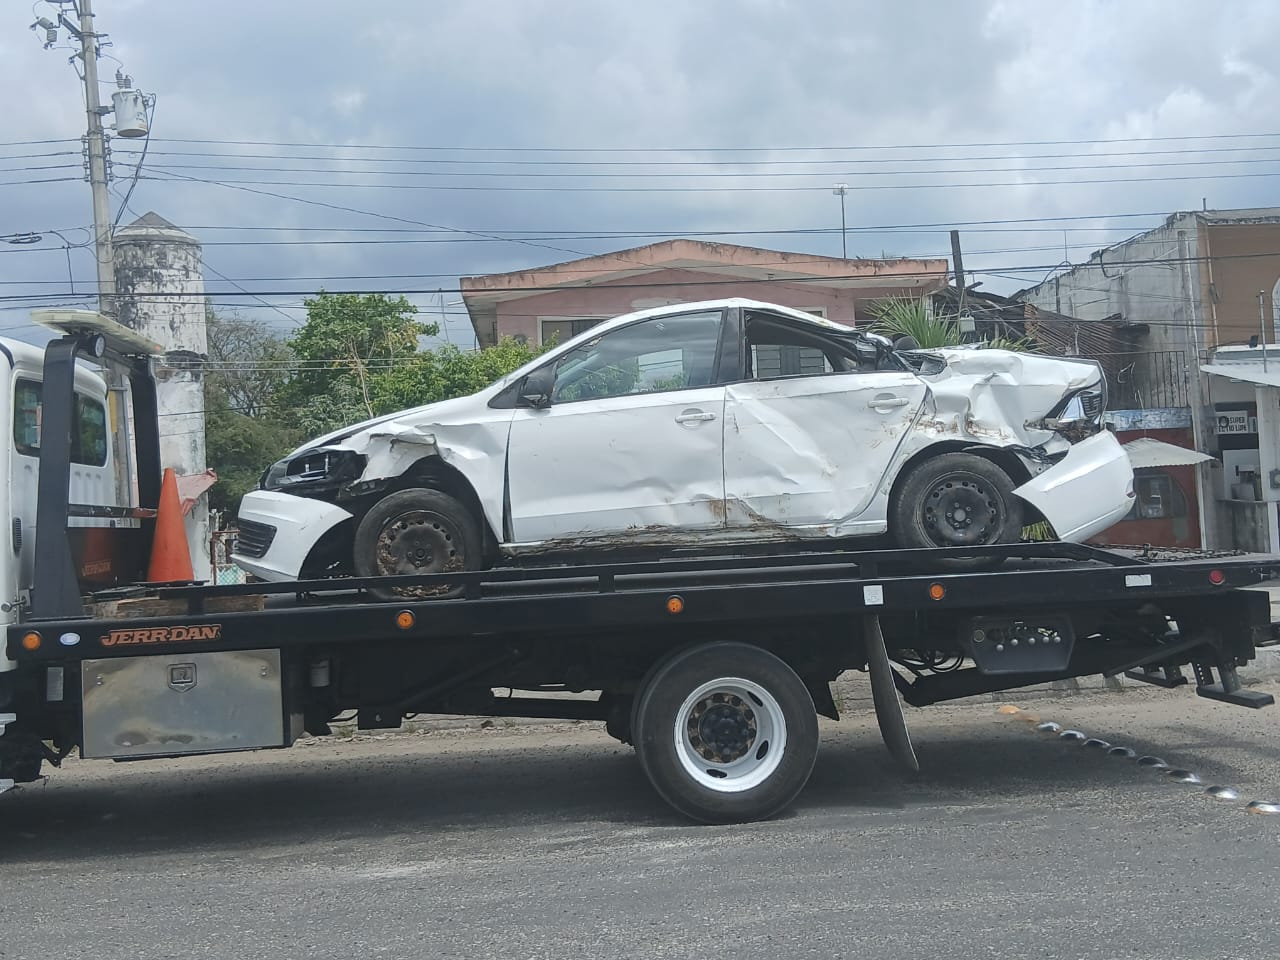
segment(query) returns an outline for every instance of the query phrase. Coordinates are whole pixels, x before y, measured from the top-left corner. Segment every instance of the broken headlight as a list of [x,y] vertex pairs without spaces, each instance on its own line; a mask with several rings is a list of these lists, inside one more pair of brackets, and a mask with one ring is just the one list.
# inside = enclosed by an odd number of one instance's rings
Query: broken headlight
[[349,481],[358,478],[364,469],[366,458],[352,451],[338,448],[317,448],[273,464],[260,478],[260,489],[276,491],[315,485],[326,485]]

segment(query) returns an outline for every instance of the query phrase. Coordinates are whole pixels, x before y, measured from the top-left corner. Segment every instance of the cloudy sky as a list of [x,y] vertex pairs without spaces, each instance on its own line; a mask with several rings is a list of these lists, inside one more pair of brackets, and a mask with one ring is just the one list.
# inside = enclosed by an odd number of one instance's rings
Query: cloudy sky
[[[395,4],[344,0],[95,0],[98,28],[111,38],[101,65],[106,98],[118,66],[157,99],[148,154],[121,221],[155,210],[204,242],[208,287],[216,303],[289,329],[301,318],[300,299],[318,288],[401,291],[433,315],[446,312],[450,339],[470,344],[470,329],[456,293],[458,276],[514,270],[682,235],[838,257],[841,250],[839,183],[846,183],[849,256],[946,255],[950,226],[961,228],[967,263],[988,289],[1008,293],[1180,210],[1280,204],[1280,87],[1274,62],[1280,7],[1274,0],[1073,0],[1067,4],[1009,0],[651,0],[645,4],[566,0],[437,0]],[[25,312],[38,303],[81,303],[95,276],[89,252],[90,194],[79,167],[84,103],[66,39],[49,51],[27,25],[57,8],[45,0],[3,0],[0,4],[0,76],[5,92],[0,135],[0,331],[23,337]],[[114,138],[113,213],[137,172],[141,142]],[[3,240],[32,232],[41,241],[17,246]]]

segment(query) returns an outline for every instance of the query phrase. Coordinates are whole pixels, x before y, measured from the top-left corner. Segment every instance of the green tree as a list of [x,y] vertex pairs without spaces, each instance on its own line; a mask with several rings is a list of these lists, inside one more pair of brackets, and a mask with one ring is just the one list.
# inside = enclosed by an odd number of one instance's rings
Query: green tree
[[414,319],[416,307],[402,296],[394,299],[381,294],[332,294],[321,290],[316,297],[305,300],[308,321],[288,343],[299,363],[284,395],[302,421],[339,426],[377,414],[379,393],[386,391],[384,384],[400,364],[412,361],[419,348],[419,337],[436,335],[439,326]]
[[238,510],[239,503],[244,494],[256,488],[262,470],[297,445],[297,430],[273,417],[250,416],[230,408],[224,396],[206,392],[206,411],[205,433],[207,460],[218,476],[218,481],[210,491],[210,508],[234,516]]
[[376,385],[375,412],[391,412],[471,394],[491,384],[537,357],[541,351],[505,336],[497,345],[478,351],[463,351],[451,344],[419,353],[394,369]]
[[275,334],[264,324],[235,315],[220,316],[209,310],[206,317],[206,327],[208,362],[206,366],[206,391],[225,397],[229,408],[250,417],[269,416],[278,405],[281,391],[290,378],[295,359],[294,354],[285,340]]
[[208,359],[204,376],[206,458],[220,479],[210,492],[210,508],[235,515],[242,495],[255,487],[263,468],[297,444],[298,432],[281,410],[280,393],[289,381],[293,355],[284,340],[271,332],[265,325],[235,316],[219,316],[209,311],[206,317]]

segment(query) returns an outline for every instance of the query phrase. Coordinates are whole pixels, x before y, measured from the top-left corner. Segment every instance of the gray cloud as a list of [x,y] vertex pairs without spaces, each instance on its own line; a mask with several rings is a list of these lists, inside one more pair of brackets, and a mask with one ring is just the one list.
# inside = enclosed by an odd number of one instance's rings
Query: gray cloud
[[[1275,163],[1129,169],[1117,150],[1176,148],[1173,144],[797,153],[779,148],[1142,138],[1270,132],[1279,89],[1270,48],[1280,29],[1280,8],[1264,0],[1221,5],[1091,1],[1055,5],[997,0],[946,4],[761,0],[633,5],[518,0],[379,6],[333,0],[293,3],[97,0],[99,25],[140,87],[159,96],[148,170],[129,203],[133,212],[157,211],[205,240],[210,289],[232,290],[213,270],[252,290],[299,290],[278,302],[291,306],[321,283],[283,278],[330,278],[329,288],[450,288],[459,275],[515,269],[642,243],[643,239],[267,246],[260,241],[315,239],[307,228],[411,227],[406,223],[313,205],[317,202],[471,231],[656,231],[834,229],[840,221],[830,184],[848,181],[850,226],[1163,212],[1187,207],[1268,205],[1276,200]],[[453,165],[464,173],[504,173],[501,177],[357,175],[352,170],[445,170],[444,166],[372,163],[376,158],[566,159],[564,154],[389,152],[224,145],[231,140],[333,144],[550,148],[688,148],[648,159],[722,161],[707,174],[743,172],[742,160],[882,159],[881,171],[904,159],[901,177],[871,176],[867,163],[832,164],[811,178],[659,180],[584,178],[583,172],[635,172],[629,167],[578,167],[576,178],[516,178],[513,173],[567,168]],[[0,71],[10,92],[3,141],[79,138],[84,124],[68,50],[42,51],[22,2],[0,16]],[[85,183],[13,184],[43,176],[13,169],[67,159],[2,159],[50,148],[0,147],[0,234],[81,227],[91,219]],[[1043,230],[1013,233],[965,232],[968,266],[999,268],[1053,264],[1062,258],[1063,235]],[[55,238],[35,247],[0,246],[0,297],[66,291],[67,261]],[[851,235],[850,254],[944,254],[945,231]],[[840,253],[839,233],[725,239],[829,255]],[[716,189],[680,193],[508,191],[499,186],[641,186],[673,182]],[[1124,234],[1080,230],[1065,237],[1074,258]],[[1160,155],[1152,162],[1279,156],[1272,150],[1243,154]],[[116,189],[122,194],[134,145],[117,141]],[[882,189],[893,184],[1020,182],[1016,186]],[[73,252],[77,291],[93,278],[88,254]],[[235,189],[178,178],[285,181]],[[1016,172],[930,175],[921,170],[1014,167]],[[1102,220],[1073,226],[1141,228],[1152,220]],[[0,327],[21,326],[23,313],[5,300]],[[1007,154],[1085,153],[1075,159],[1005,159]],[[1128,179],[1139,182],[1039,185],[1034,180]],[[785,193],[746,189],[786,182],[809,188]],[[767,154],[706,153],[724,147],[763,147]],[[637,154],[573,155],[572,159],[636,160]],[[1031,171],[1032,166],[1089,166],[1085,171]],[[427,184],[489,187],[484,190],[416,189]],[[1013,289],[1017,280],[985,277],[992,289]],[[1003,158],[960,163],[935,159],[962,156]],[[213,228],[288,227],[293,233]],[[268,197],[253,190],[296,196],[314,204]],[[273,167],[274,171],[225,170],[227,165]],[[285,171],[309,167],[330,169],[325,175]],[[1268,147],[1275,139],[1232,143]]]

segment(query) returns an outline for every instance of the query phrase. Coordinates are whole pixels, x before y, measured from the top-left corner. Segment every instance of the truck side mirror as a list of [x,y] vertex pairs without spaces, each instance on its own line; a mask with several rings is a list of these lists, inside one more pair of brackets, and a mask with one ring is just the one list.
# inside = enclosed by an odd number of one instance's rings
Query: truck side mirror
[[553,365],[549,364],[528,374],[521,386],[519,394],[521,400],[525,405],[538,409],[550,406],[555,373]]

